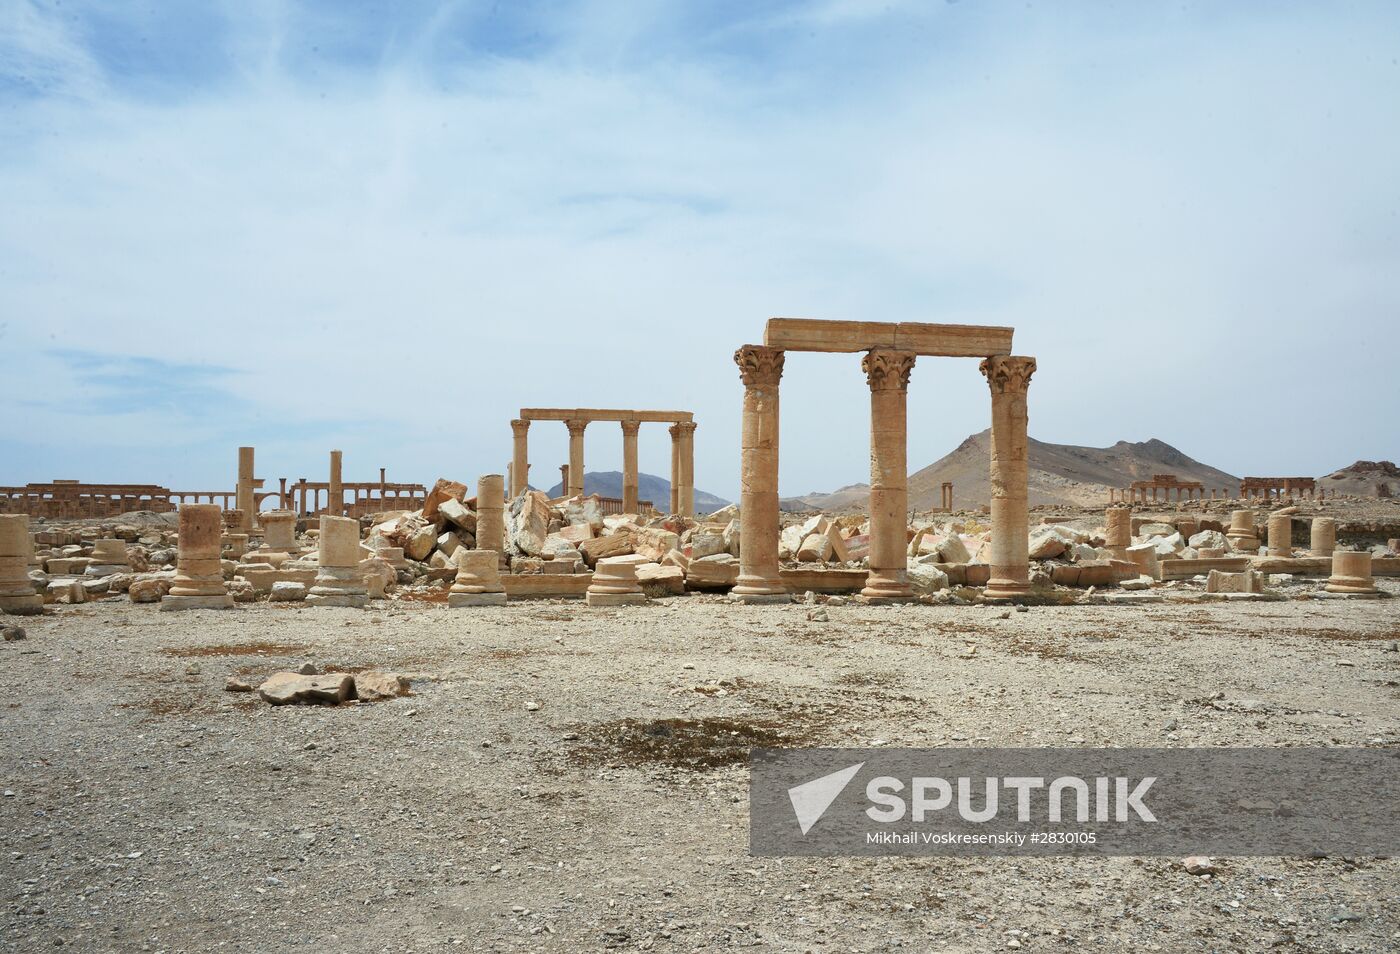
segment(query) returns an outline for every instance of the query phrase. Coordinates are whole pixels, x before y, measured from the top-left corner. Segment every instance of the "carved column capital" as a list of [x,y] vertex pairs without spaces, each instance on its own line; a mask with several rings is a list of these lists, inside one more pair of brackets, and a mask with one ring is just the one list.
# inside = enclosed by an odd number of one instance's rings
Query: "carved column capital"
[[589,422],[584,419],[569,419],[564,422],[571,437],[581,437],[586,427]]
[[781,377],[784,365],[785,353],[782,349],[756,345],[744,345],[735,351],[734,360],[739,367],[742,381],[746,388],[772,388],[777,386]]
[[532,421],[525,419],[512,419],[510,424],[515,435],[521,437],[526,435]]
[[881,348],[869,350],[863,358],[861,366],[867,377],[868,384],[871,390],[906,390],[916,357],[915,353]]
[[986,377],[993,394],[1026,393],[1031,378],[1037,367],[1036,359],[1032,357],[1016,356],[996,356],[985,358],[978,367]]
[[678,422],[675,426],[679,435],[687,437],[693,434],[697,428],[697,424],[691,420],[686,422]]
[[633,420],[624,420],[620,422],[623,435],[629,437],[636,437],[639,431],[640,422]]

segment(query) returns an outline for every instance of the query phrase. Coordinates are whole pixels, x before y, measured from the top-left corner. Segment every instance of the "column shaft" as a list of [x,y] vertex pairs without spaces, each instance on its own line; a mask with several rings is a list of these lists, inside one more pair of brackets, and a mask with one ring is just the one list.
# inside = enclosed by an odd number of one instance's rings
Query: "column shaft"
[[326,509],[327,513],[334,516],[342,516],[344,512],[344,500],[342,478],[342,451],[333,449],[330,453],[330,472],[328,493]]
[[584,431],[588,422],[580,419],[566,420],[570,441],[569,456],[570,454],[567,496],[571,497],[582,495],[584,491],[585,466],[584,461]]
[[510,470],[511,480],[510,491],[512,499],[525,491],[528,484],[528,431],[531,421],[522,419],[511,420],[513,435],[513,455]]
[[746,344],[735,352],[734,359],[739,368],[745,389],[742,416],[740,496],[740,573],[732,593],[747,602],[786,601],[787,593],[780,576],[778,554],[779,531],[778,482],[779,436],[779,385],[784,363],[784,352],[778,349]]
[[679,454],[680,476],[677,504],[679,508],[677,512],[682,516],[691,519],[695,517],[694,498],[694,435],[697,425],[693,422],[682,422],[677,425],[680,434],[679,443]]
[[991,474],[992,568],[985,595],[990,598],[1021,597],[1029,593],[1027,435],[1027,388],[1036,367],[1035,358],[997,355],[986,359],[979,365],[989,383],[992,401],[991,456]]
[[861,360],[871,392],[871,460],[869,576],[861,594],[868,599],[908,599],[914,596],[907,582],[907,385],[915,360],[914,353],[885,349],[873,349]]
[[622,421],[621,426],[623,437],[623,464],[622,509],[624,513],[635,514],[638,509],[638,442],[639,421]]

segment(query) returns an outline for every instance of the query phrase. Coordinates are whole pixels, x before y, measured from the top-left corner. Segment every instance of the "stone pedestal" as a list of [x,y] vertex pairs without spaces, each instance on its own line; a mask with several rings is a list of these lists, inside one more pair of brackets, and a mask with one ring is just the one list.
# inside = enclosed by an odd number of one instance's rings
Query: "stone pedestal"
[[1266,555],[1272,557],[1292,557],[1291,537],[1292,529],[1292,517],[1288,515],[1271,514],[1268,518],[1267,543]]
[[510,494],[512,499],[525,491],[528,486],[528,432],[531,421],[523,419],[513,419],[511,423],[513,435],[513,453],[510,471]]
[[638,508],[638,443],[639,421],[622,421],[621,426],[623,438],[623,464],[622,509],[624,513],[635,514]]
[[908,601],[915,596],[907,580],[907,385],[916,357],[913,353],[888,349],[873,349],[861,360],[871,394],[869,576],[860,594],[870,602]]
[[1012,356],[997,356],[984,359],[979,366],[989,382],[992,401],[991,452],[991,576],[984,593],[986,599],[1012,599],[1030,594],[1028,543],[1028,491],[1027,398],[1028,384],[1036,368],[1035,358]]
[[499,564],[505,564],[504,480],[502,476],[492,474],[479,477],[477,497],[477,522],[475,540],[477,549],[497,551]]
[[636,562],[628,557],[611,557],[601,559],[597,562],[591,582],[586,591],[585,600],[588,606],[614,606],[646,603],[648,600],[637,581]]
[[235,560],[239,560],[247,553],[248,533],[230,533],[224,535],[222,543],[223,547],[227,552],[227,558]]
[[778,554],[779,530],[778,460],[779,456],[779,385],[784,363],[784,351],[777,349],[747,344],[735,352],[734,359],[739,368],[745,390],[742,413],[739,575],[730,595],[745,603],[788,602],[789,595],[781,579]]
[[255,526],[257,505],[255,495],[256,484],[254,464],[254,447],[239,447],[238,452],[238,470],[235,503],[240,515],[239,530],[251,531]]
[[457,552],[458,573],[448,597],[448,607],[500,606],[507,602],[507,595],[500,581],[499,567],[500,553],[492,550],[461,550]]
[[94,544],[91,556],[92,561],[83,572],[90,576],[106,576],[130,571],[130,565],[125,542],[119,539],[98,539]]
[[318,544],[318,567],[315,583],[308,593],[307,602],[323,606],[362,608],[367,604],[368,592],[360,566],[360,527],[357,519],[326,514],[321,517]]
[[584,432],[588,421],[579,419],[572,419],[565,422],[569,435],[569,470],[566,496],[572,497],[582,495],[584,491],[585,463],[584,458]]
[[1230,526],[1226,534],[1234,550],[1241,552],[1256,552],[1259,548],[1259,541],[1255,527],[1255,513],[1250,510],[1237,510],[1232,512]]
[[1310,552],[1312,556],[1328,557],[1332,556],[1335,550],[1335,543],[1336,527],[1334,518],[1326,517],[1315,517],[1311,523]]
[[193,609],[225,609],[234,607],[234,600],[224,585],[221,562],[222,514],[220,506],[215,504],[182,504],[179,508],[177,571],[169,591],[161,600],[159,607],[161,611]]
[[1335,551],[1332,556],[1332,574],[1324,588],[1327,593],[1349,595],[1374,595],[1378,593],[1372,575],[1372,554],[1367,551]]
[[44,599],[35,590],[28,573],[34,559],[33,542],[29,532],[29,516],[24,514],[0,514],[0,612],[15,615],[36,615],[42,613]]
[[1127,550],[1132,545],[1131,522],[1131,508],[1124,506],[1107,508],[1106,513],[1106,539],[1105,548],[1111,558],[1119,560],[1130,560]]
[[263,532],[263,541],[261,551],[283,553],[294,555],[300,552],[295,538],[296,514],[286,510],[274,510],[261,514],[261,521]]

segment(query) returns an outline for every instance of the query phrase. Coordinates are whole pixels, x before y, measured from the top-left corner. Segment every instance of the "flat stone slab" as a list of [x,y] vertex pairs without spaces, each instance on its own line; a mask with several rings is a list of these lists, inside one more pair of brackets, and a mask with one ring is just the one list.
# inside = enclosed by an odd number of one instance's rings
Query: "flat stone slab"
[[504,592],[497,593],[449,593],[447,605],[451,608],[477,607],[484,606],[505,606],[508,600],[508,595]]
[[319,606],[353,608],[364,608],[368,601],[368,594],[324,594],[312,593],[306,597],[305,602]]
[[1120,605],[1159,603],[1166,601],[1164,596],[1152,593],[1130,592],[1126,593],[1110,593],[1102,595],[1104,600],[1107,604]]
[[790,593],[804,593],[808,591],[830,594],[859,592],[867,583],[868,571],[863,569],[791,568],[780,568],[780,578],[783,584]]
[[[1216,558],[1181,560],[1161,560],[1159,564],[1162,581],[1172,580],[1189,579],[1197,575],[1208,575],[1211,569],[1223,572],[1240,572],[1251,568],[1250,557],[1236,557],[1234,558]],[[1261,569],[1256,565],[1255,569]]]
[[161,599],[158,607],[160,611],[176,611],[196,609],[230,609],[234,607],[234,600],[232,594],[204,596],[179,596],[165,595]]
[[42,613],[44,604],[42,596],[35,594],[31,596],[0,597],[0,612],[12,615],[38,615]]
[[585,596],[586,604],[590,606],[603,607],[644,604],[650,602],[644,593],[590,593]]
[[767,605],[788,604],[792,602],[792,596],[786,593],[782,594],[735,594],[731,592],[726,602],[748,605]]
[[1347,600],[1365,600],[1380,599],[1387,595],[1380,592],[1368,593],[1338,593],[1322,590],[1311,594],[1311,598],[1322,599]]
[[519,574],[502,574],[500,580],[510,600],[530,598],[563,597],[583,597],[593,578],[593,573],[582,573],[573,575],[550,574],[531,575]]

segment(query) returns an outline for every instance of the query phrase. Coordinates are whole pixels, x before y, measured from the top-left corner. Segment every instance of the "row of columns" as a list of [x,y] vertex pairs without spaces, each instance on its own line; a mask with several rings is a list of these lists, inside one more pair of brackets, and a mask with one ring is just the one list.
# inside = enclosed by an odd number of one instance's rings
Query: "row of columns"
[[[1109,489],[1109,503],[1145,503],[1158,501],[1157,488],[1129,488],[1119,490]],[[1183,489],[1187,492],[1187,500],[1206,499],[1204,489],[1194,488],[1176,488],[1176,501],[1181,502]],[[1209,492],[1211,501],[1232,499],[1228,488],[1217,489],[1213,488]],[[1271,495],[1266,491],[1255,489],[1238,499],[1244,500],[1259,498],[1269,499]],[[1170,488],[1161,488],[1164,492],[1162,500],[1166,502],[1171,502]],[[1325,493],[1319,490],[1316,494],[1316,499],[1324,499]],[[1280,492],[1272,495],[1283,500],[1284,494]],[[1310,490],[1308,495],[1313,496]]]
[[[786,600],[778,559],[779,385],[786,357],[782,349],[746,344],[733,355],[745,388],[742,417],[740,501],[741,539],[739,576],[732,593],[748,603]],[[911,352],[876,347],[861,360],[871,394],[871,474],[869,575],[862,595],[876,602],[909,599],[913,596],[907,580],[907,384],[917,356]],[[992,599],[1023,596],[1029,592],[1027,481],[1027,387],[1037,365],[1032,357],[998,356],[982,360],[980,368],[988,380],[992,401],[991,481],[992,567],[986,595]]]
[[[689,517],[694,516],[694,435],[697,425],[693,422],[678,422],[669,428],[672,441],[671,487],[670,512]],[[564,420],[569,436],[569,464],[561,466],[561,482],[566,496],[582,496],[585,472],[584,449],[584,432],[590,420],[573,418]],[[638,510],[638,437],[640,422],[633,420],[620,421],[623,438],[623,512],[634,513]],[[511,423],[513,434],[513,451],[510,472],[512,498],[524,492],[529,484],[528,430],[532,422],[528,419],[513,419]]]

